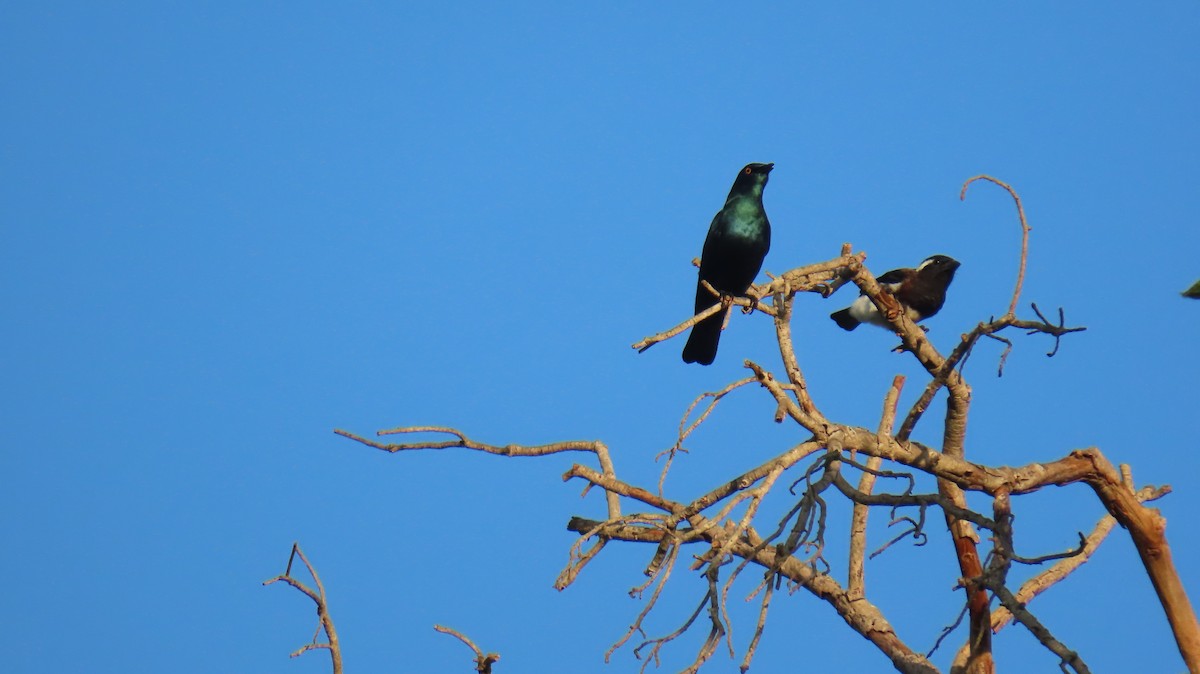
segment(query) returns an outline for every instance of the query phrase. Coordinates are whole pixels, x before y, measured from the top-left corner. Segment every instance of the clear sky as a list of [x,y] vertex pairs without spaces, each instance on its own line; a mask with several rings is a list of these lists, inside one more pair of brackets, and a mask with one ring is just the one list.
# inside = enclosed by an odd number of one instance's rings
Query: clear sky
[[[627,648],[606,669],[601,656],[641,609],[624,591],[640,583],[651,549],[613,546],[565,593],[550,587],[575,537],[563,528],[570,515],[602,516],[602,500],[558,479],[575,458],[508,460],[458,450],[390,456],[332,435],[336,426],[364,434],[404,424],[447,424],[492,443],[604,439],[625,479],[650,483],[690,399],[745,375],[743,358],[780,368],[767,319],[735,315],[713,367],[684,366],[679,339],[637,355],[628,345],[689,316],[703,234],[740,166],[753,160],[777,163],[764,197],[775,235],[764,269],[775,272],[831,258],[851,241],[877,273],[944,252],[963,262],[944,310],[928,323],[934,344],[948,350],[962,331],[1008,307],[1019,240],[1012,201],[995,186],[980,184],[960,203],[961,182],[982,172],[1010,182],[1022,195],[1034,234],[1024,298],[1088,327],[1047,360],[1050,339],[1019,335],[1003,379],[994,376],[998,345],[982,343],[965,371],[975,390],[967,452],[978,462],[1019,465],[1095,444],[1143,483],[1170,483],[1176,491],[1160,503],[1185,585],[1200,602],[1200,463],[1195,428],[1200,303],[1178,297],[1200,274],[1200,6],[1193,2],[911,3],[287,3],[6,3],[0,14],[0,265],[3,467],[0,477],[5,670],[13,672],[328,672],[325,656],[286,657],[312,635],[313,609],[297,592],[258,584],[283,569],[291,542],[299,539],[324,576],[350,672],[470,672],[466,648],[430,627],[448,623],[503,656],[497,672],[636,672]],[[1183,665],[1129,539],[1119,530],[1086,567],[1031,605],[1048,627],[1100,672],[1183,672]],[[848,288],[827,301],[810,294],[796,300],[796,343],[815,398],[832,419],[873,426],[892,375],[907,374],[911,403],[925,376],[883,330],[840,331],[827,316],[852,298]],[[898,546],[867,564],[869,594],[912,647],[926,650],[962,604],[944,527],[933,525],[928,547]],[[666,495],[685,500],[805,439],[798,427],[773,425],[767,393],[747,387],[699,432],[668,481]],[[888,671],[889,663],[822,603],[801,592],[778,596],[754,671]],[[1065,550],[1104,513],[1089,489],[1077,486],[1016,500],[1018,543],[1027,556]],[[1017,626],[996,637],[997,663],[1006,671],[1057,671],[1055,660]],[[671,632],[698,601],[702,584],[683,570],[648,628]],[[694,652],[695,638],[667,652],[663,671],[676,671]],[[735,643],[744,648],[753,618],[736,614]],[[915,438],[937,443],[937,417],[928,416]],[[706,671],[737,671],[722,649]],[[870,536],[876,545],[891,537],[877,513]],[[933,657],[945,667],[965,632]],[[830,517],[844,539],[844,505]]]

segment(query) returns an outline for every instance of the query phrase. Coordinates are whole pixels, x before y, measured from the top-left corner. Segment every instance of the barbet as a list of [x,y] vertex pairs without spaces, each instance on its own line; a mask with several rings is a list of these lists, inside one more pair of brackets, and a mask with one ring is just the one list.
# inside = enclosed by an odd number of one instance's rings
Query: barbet
[[[960,263],[946,255],[934,255],[924,260],[916,269],[906,268],[892,270],[878,277],[877,282],[893,296],[904,309],[910,319],[917,323],[938,313],[945,302],[947,290]],[[852,331],[861,323],[868,323],[891,329],[890,325],[869,297],[862,293],[849,307],[830,314],[831,318],[845,330]]]

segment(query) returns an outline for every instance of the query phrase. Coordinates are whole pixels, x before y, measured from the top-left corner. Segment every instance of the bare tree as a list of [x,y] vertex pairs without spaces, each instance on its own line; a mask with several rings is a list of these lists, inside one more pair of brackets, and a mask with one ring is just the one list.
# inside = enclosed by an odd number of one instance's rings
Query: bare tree
[[[634,652],[647,665],[684,632],[706,624],[708,631],[686,672],[698,671],[725,639],[733,653],[728,597],[734,581],[753,568],[758,609],[752,637],[740,656],[743,671],[751,665],[778,588],[803,589],[831,606],[846,624],[878,648],[900,672],[938,672],[927,656],[907,645],[867,595],[864,574],[868,512],[885,508],[905,531],[895,539],[924,537],[929,511],[940,512],[949,529],[960,576],[968,634],[951,667],[951,672],[994,672],[991,635],[1015,619],[1060,660],[1063,671],[1089,672],[1082,657],[1057,638],[1026,606],[1029,602],[1082,565],[1118,523],[1129,532],[1170,623],[1184,661],[1191,671],[1200,673],[1200,628],[1173,564],[1161,515],[1143,503],[1168,494],[1169,488],[1135,487],[1128,465],[1116,468],[1095,447],[1072,450],[1060,458],[1016,467],[992,466],[969,461],[965,452],[972,392],[961,369],[981,338],[1004,342],[999,371],[1014,343],[1002,334],[1016,329],[1053,338],[1053,357],[1063,336],[1085,328],[1066,326],[1061,308],[1053,322],[1032,304],[1033,318],[1018,317],[1030,232],[1018,194],[1008,185],[989,176],[975,176],[962,185],[962,198],[974,181],[987,180],[1008,191],[1016,204],[1022,237],[1015,287],[1006,312],[974,326],[947,355],[938,351],[863,263],[866,255],[846,245],[834,259],[793,269],[729,302],[772,319],[783,367],[778,373],[747,359],[749,375],[717,391],[700,395],[684,415],[675,445],[666,454],[658,485],[637,485],[619,478],[608,449],[602,442],[567,441],[538,446],[486,444],[450,427],[414,426],[378,431],[379,436],[438,433],[446,440],[387,443],[340,430],[336,433],[385,452],[461,448],[506,456],[545,456],[566,452],[591,453],[595,462],[574,464],[563,476],[603,491],[608,509],[602,518],[571,517],[567,528],[580,534],[555,585],[565,589],[610,542],[640,543],[649,546],[648,580],[634,592],[649,592],[642,611],[608,654],[639,636]],[[906,380],[898,375],[882,394],[883,410],[876,429],[831,421],[811,396],[792,338],[793,301],[802,291],[828,295],[845,284],[854,284],[876,304],[900,339],[898,350],[917,360],[929,377],[915,403],[901,417],[897,402]],[[666,496],[664,479],[688,437],[727,395],[755,384],[766,392],[777,423],[795,423],[809,438],[744,473],[723,478],[715,488],[688,502]],[[1071,552],[1032,558],[1019,555],[1013,544],[1012,497],[1076,483],[1086,484],[1109,512]],[[689,560],[705,584],[702,598],[676,631],[648,639],[641,628],[679,564]],[[845,581],[836,578],[826,554],[826,514],[837,495],[853,503]],[[941,390],[948,392],[940,448],[909,439]],[[640,351],[679,334],[723,307],[719,305],[632,346]],[[1013,564],[1055,563],[1013,590],[1006,579]],[[759,511],[771,494],[790,500],[785,516],[771,520]],[[991,510],[970,509],[965,496],[971,491],[991,497]],[[922,494],[915,489],[921,474],[936,478],[937,490]]]

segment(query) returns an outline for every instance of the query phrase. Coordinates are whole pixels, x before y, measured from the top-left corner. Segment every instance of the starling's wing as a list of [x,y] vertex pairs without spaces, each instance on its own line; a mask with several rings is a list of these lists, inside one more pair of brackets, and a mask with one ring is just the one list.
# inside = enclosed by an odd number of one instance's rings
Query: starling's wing
[[[708,281],[720,290],[717,279],[723,275],[724,259],[724,240],[728,229],[723,210],[715,215],[711,224],[703,247],[694,305],[696,315],[721,301],[704,288],[702,281]],[[711,364],[715,358],[727,308],[694,325],[683,350],[683,361],[689,363],[697,362],[704,365]]]

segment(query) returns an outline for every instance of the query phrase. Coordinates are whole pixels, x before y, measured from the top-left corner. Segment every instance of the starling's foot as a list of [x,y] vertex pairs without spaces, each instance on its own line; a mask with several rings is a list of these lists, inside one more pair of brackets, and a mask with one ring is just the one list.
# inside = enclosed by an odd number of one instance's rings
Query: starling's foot
[[757,308],[759,303],[759,299],[754,297],[747,297],[751,301],[749,306],[742,307],[742,312],[745,314],[749,314],[753,312]]

